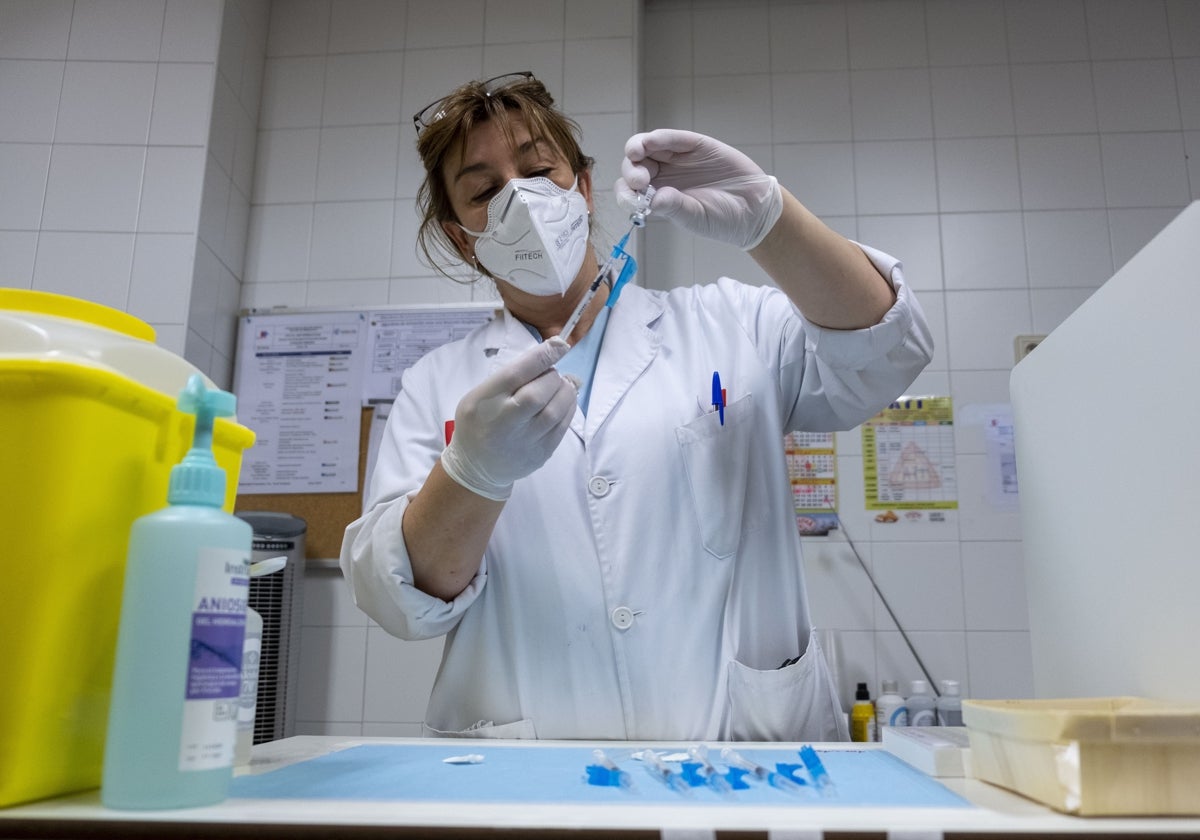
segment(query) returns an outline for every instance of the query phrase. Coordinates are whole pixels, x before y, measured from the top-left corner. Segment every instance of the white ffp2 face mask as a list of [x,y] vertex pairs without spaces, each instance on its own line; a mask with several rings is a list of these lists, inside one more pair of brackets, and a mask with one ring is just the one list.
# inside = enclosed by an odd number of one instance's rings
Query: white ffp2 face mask
[[493,275],[532,295],[563,295],[578,274],[587,252],[589,231],[587,201],[577,189],[578,180],[567,190],[545,177],[510,180],[489,202],[487,227],[479,232],[461,228],[476,238],[475,259]]

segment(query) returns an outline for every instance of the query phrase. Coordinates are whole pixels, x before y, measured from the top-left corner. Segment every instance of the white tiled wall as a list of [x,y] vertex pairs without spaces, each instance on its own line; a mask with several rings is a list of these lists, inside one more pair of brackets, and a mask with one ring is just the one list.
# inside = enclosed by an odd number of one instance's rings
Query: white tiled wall
[[[837,230],[900,255],[932,323],[938,353],[913,390],[954,396],[960,508],[945,526],[888,527],[864,510],[859,433],[838,435],[842,536],[806,542],[810,595],[818,622],[834,631],[844,693],[855,681],[918,677],[912,657],[850,550],[850,536],[931,672],[959,678],[972,696],[1021,696],[1032,689],[1017,513],[990,506],[980,406],[1006,403],[1013,335],[1049,331],[1200,191],[1200,2],[1182,0],[619,0],[0,0],[0,284],[75,294],[126,310],[154,324],[162,342],[227,383],[236,307],[453,301],[484,294],[439,279],[415,257],[413,202],[420,176],[409,115],[457,81],[517,69],[536,71],[583,127],[602,197],[615,176],[622,142],[633,131],[667,124],[711,133],[746,150]],[[402,643],[385,635],[351,605],[336,571],[314,570],[307,581],[299,716],[301,731],[403,735],[417,732],[441,642]],[[728,273],[756,283],[765,280],[748,257],[663,227],[651,226],[641,247],[643,280],[661,287]],[[610,203],[600,209],[613,230],[619,220]]]
[[156,328],[159,344],[186,357],[222,385],[229,386],[233,353],[233,318],[239,298],[269,0],[0,0],[0,285],[74,295],[133,313]]
[[[177,297],[189,291],[201,168],[190,165],[184,153],[204,146],[221,14],[220,3],[168,4],[163,0],[113,2],[50,0],[43,2],[0,2],[0,238],[4,285],[72,294],[134,313],[179,340],[187,310],[157,311],[135,290],[135,275],[153,273],[169,253],[183,256],[172,261],[173,272],[160,288],[165,297]],[[188,99],[200,105],[190,109],[181,103]]]
[[[427,3],[409,0],[406,18],[391,5],[367,43],[355,5],[288,4],[292,15],[273,18],[244,302],[254,305],[362,304],[464,299],[470,292],[435,279],[413,256],[412,198],[418,177],[407,115],[458,79],[530,66],[579,118],[602,175],[630,130],[669,125],[710,133],[745,149],[837,230],[900,255],[931,319],[938,353],[913,390],[955,397],[960,507],[943,526],[885,527],[863,508],[862,447],[857,430],[838,436],[843,533],[805,542],[811,598],[818,624],[833,630],[842,688],[848,701],[855,682],[918,678],[920,669],[852,552],[857,547],[924,662],[936,678],[958,678],[973,697],[1024,696],[1033,691],[1018,513],[989,503],[987,458],[979,409],[1007,402],[1015,335],[1050,331],[1200,190],[1184,153],[1200,143],[1200,12],[1186,0],[901,0],[828,2],[647,0],[641,22],[580,1]],[[396,642],[353,609],[335,570],[310,576],[305,649],[327,662],[302,672],[301,727],[310,732],[416,733],[441,644]],[[745,255],[652,225],[643,243],[643,282],[660,288],[726,274],[767,282]],[[368,91],[352,102],[330,101],[333,90]],[[501,11],[523,13],[525,26],[498,22]],[[627,75],[641,59],[640,91]],[[388,86],[398,66],[404,83]]]
[[[854,682],[919,678],[919,669],[852,553],[852,539],[934,677],[960,679],[967,694],[979,697],[1027,695],[1032,686],[1018,513],[991,505],[980,408],[1006,403],[1015,335],[1050,331],[1200,191],[1194,159],[1200,147],[1200,5],[1186,0],[853,0],[819,3],[650,1],[644,23],[643,126],[672,124],[736,141],[837,230],[900,256],[932,322],[938,353],[912,391],[952,395],[955,401],[959,510],[943,525],[912,528],[879,524],[864,509],[860,431],[838,435],[843,535],[806,541],[810,594],[818,623],[837,631],[843,698],[851,698]],[[690,282],[696,268],[755,279],[756,269],[742,257],[651,225],[645,244],[645,277],[654,286]]]
[[635,26],[640,5],[632,0],[599,4],[582,0],[411,0],[402,3],[371,0],[276,0],[269,33],[242,302],[245,307],[450,302],[494,296],[494,289],[477,289],[442,278],[417,258],[414,200],[421,177],[411,115],[461,81],[517,70],[532,69],[580,124],[597,157],[595,180],[602,188],[600,218],[616,221],[608,187],[616,178],[622,142],[634,130],[636,106]]
[[256,163],[257,135],[271,0],[225,0],[215,78],[208,102],[212,116],[205,133],[206,146],[194,265],[194,276],[188,308],[185,356],[226,388],[232,385],[236,340],[236,318],[240,305],[252,187]]
[[[1015,335],[1051,330],[1200,191],[1200,5],[1188,0],[771,0],[646,0],[640,21],[632,3],[619,6],[559,0],[408,2],[405,15],[394,5],[276,1],[269,47],[244,301],[247,305],[422,302],[462,299],[471,293],[436,278],[414,258],[412,204],[419,176],[408,115],[458,79],[528,66],[540,75],[583,125],[589,151],[601,157],[597,183],[606,187],[627,132],[660,126],[692,128],[736,144],[767,168],[838,231],[898,254],[930,317],[938,352],[912,390],[954,397],[960,506],[943,525],[887,526],[864,509],[860,432],[838,435],[842,534],[805,541],[810,596],[818,624],[833,630],[843,693],[849,701],[855,682],[919,678],[919,667],[850,548],[857,548],[933,676],[958,679],[972,697],[1028,696],[1032,683],[1018,513],[989,502],[987,453],[980,418],[987,407],[1006,404]],[[305,732],[416,734],[441,643],[410,644],[390,639],[353,608],[336,571],[322,571],[308,580],[301,720]],[[661,288],[727,273],[758,283],[767,280],[746,255],[651,224],[642,246],[642,282]],[[640,87],[628,74],[641,61]]]

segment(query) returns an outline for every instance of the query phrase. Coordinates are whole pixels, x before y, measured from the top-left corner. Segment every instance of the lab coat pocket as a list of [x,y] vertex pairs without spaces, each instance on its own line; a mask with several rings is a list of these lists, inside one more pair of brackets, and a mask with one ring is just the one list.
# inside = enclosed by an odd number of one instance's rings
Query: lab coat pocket
[[825,659],[814,638],[804,654],[797,662],[782,668],[764,671],[751,668],[737,661],[728,663],[728,714],[724,736],[728,740],[840,741],[848,739],[848,730]]
[[676,436],[688,477],[691,495],[702,542],[706,550],[717,558],[726,559],[735,554],[740,542],[749,466],[748,449],[752,429],[753,405],[751,393],[725,406],[723,425],[717,412],[707,412],[686,425],[676,428]]
[[528,719],[524,719],[505,724],[498,724],[488,721],[482,721],[466,729],[453,731],[439,730],[424,723],[422,728],[424,737],[442,737],[488,739],[522,739],[535,740],[537,737],[533,721]]

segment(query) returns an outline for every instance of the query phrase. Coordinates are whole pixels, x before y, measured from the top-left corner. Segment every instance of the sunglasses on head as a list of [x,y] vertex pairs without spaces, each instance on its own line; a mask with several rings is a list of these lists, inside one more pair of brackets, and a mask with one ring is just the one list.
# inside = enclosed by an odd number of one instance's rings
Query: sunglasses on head
[[[533,73],[528,71],[520,71],[492,77],[479,83],[482,87],[486,95],[490,96],[515,85],[529,82],[535,79]],[[435,100],[418,111],[413,117],[413,123],[418,135],[426,128],[445,116],[444,104],[455,94],[452,93]]]

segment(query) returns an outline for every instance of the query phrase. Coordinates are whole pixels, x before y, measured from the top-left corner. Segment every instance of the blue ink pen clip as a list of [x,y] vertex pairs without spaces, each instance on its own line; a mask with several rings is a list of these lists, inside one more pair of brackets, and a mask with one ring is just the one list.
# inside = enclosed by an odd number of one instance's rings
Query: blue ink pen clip
[[725,397],[718,372],[714,371],[712,379],[712,403],[714,410],[718,412],[719,416],[720,424],[724,426]]

